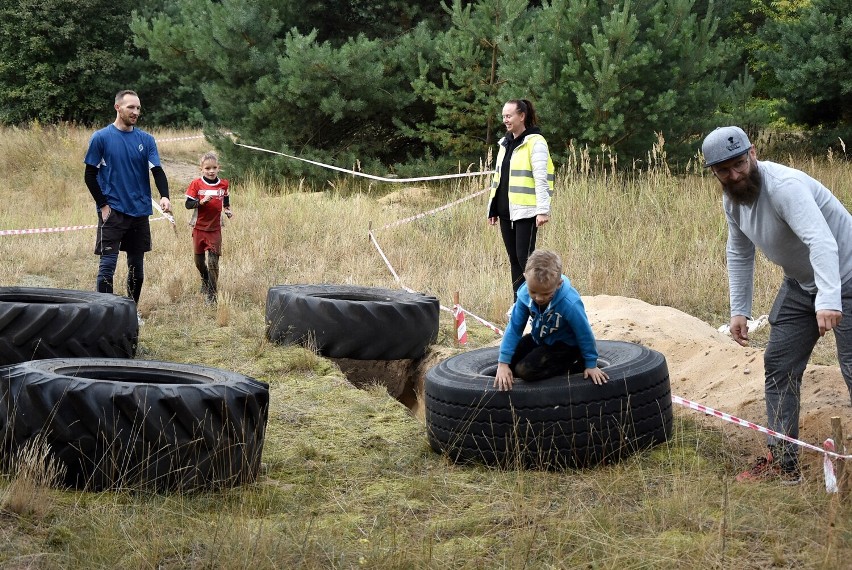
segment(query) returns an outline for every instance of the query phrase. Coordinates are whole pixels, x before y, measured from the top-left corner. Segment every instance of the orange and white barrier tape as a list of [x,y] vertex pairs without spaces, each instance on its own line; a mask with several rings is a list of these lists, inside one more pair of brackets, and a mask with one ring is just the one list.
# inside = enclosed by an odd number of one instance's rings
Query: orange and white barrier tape
[[504,331],[498,327],[488,321],[469,311],[465,309],[460,307],[463,312],[493,331],[500,336],[504,336]]
[[374,234],[369,230],[368,234],[371,241],[378,251],[394,278],[397,283],[400,283],[401,281],[398,275],[392,266],[376,240]]
[[204,138],[204,135],[196,135],[192,136],[179,137],[167,138],[160,138],[156,139],[156,143],[166,142],[170,142],[188,140],[192,140]]
[[[18,229],[0,230],[0,237],[4,236],[17,235],[38,234],[49,233],[64,232],[88,229],[95,229],[99,226],[95,225],[86,225],[70,226],[46,228]],[[157,221],[169,218],[164,216],[164,217],[153,218],[149,221]],[[173,218],[172,219],[172,223],[174,223]]]
[[[835,460],[826,453],[824,456],[823,464],[823,468],[827,493],[837,493],[839,489],[835,472]],[[827,438],[823,444],[823,447],[826,452],[835,452],[835,444],[832,438]]]
[[70,226],[47,228],[18,229],[0,230],[0,236],[16,235],[35,234],[44,233],[63,232],[97,228],[97,225],[80,225],[76,226]]
[[449,203],[429,211],[396,221],[376,229],[379,230],[383,230],[404,224],[433,214],[447,209],[481,195],[488,191],[489,189],[482,190]]
[[[382,226],[379,230],[390,228],[428,216],[469,200],[483,194],[489,190],[486,189],[464,197],[434,209]],[[491,329],[497,334],[501,336],[504,334],[501,329],[484,319],[468,311],[459,305],[455,305],[453,309],[440,305],[441,310],[451,312],[456,320],[457,338],[461,339],[461,335],[464,334],[466,339],[466,323],[462,320],[464,331],[460,331],[460,326],[458,320],[458,314],[455,307],[461,312],[463,320],[465,314],[469,315],[477,321]],[[378,243],[373,232],[378,230],[369,230],[368,234],[371,241],[376,248],[397,283],[401,283],[401,280],[384,253]]]
[[800,447],[824,454],[824,471],[827,493],[838,492],[833,460],[839,459],[844,460],[852,459],[852,455],[843,455],[836,452],[833,440],[827,439],[824,443],[822,448],[794,438],[751,422],[680,397],[672,394],[672,402],[686,407],[724,420],[771,436],[794,444]]
[[[390,262],[378,243],[371,229],[368,233],[369,238],[383,260],[397,283],[404,289],[410,292],[414,291],[402,285],[400,277],[394,269]],[[503,331],[494,325],[478,316],[457,305],[459,310],[475,319],[489,328],[499,335],[503,336]],[[456,311],[440,304],[440,309],[453,313],[455,317]],[[458,325],[457,323],[457,335],[458,333]],[[465,335],[466,333],[466,324],[465,326]]]
[[453,313],[455,321],[457,336],[457,342],[461,345],[466,345],[468,341],[467,330],[465,320],[465,314],[460,305],[456,304],[453,308]]
[[771,436],[800,446],[817,452],[826,454],[837,459],[852,459],[852,455],[841,455],[833,451],[828,451],[815,445],[793,438],[781,433],[737,417],[677,396],[672,394],[672,399],[673,403],[681,405],[697,411],[720,418],[724,420]]
[[170,213],[164,212],[157,201],[152,198],[152,204],[155,209],[160,212],[162,218],[169,220],[173,227],[176,235],[177,233],[177,227],[175,219]]

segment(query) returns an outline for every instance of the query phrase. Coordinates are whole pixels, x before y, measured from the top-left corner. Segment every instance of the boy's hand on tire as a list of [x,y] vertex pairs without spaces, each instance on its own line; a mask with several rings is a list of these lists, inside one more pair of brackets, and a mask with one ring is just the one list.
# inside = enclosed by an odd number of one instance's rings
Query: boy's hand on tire
[[601,385],[607,382],[609,378],[607,373],[597,367],[593,368],[586,368],[584,371],[584,378],[589,378],[597,385]]
[[504,363],[498,363],[498,366],[493,385],[499,391],[511,391],[513,384],[513,374],[508,364]]

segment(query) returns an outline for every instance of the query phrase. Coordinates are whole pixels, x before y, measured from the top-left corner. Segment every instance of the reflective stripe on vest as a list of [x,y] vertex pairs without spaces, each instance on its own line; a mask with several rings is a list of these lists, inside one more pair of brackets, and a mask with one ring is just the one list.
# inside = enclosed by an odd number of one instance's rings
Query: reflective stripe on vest
[[[533,176],[531,160],[532,149],[535,142],[539,140],[545,143],[543,135],[533,134],[526,137],[521,145],[515,149],[510,160],[510,170],[508,184],[508,197],[510,203],[525,206],[536,206],[535,180]],[[547,177],[549,194],[552,195],[554,183],[554,166],[548,152]],[[495,197],[500,178],[499,167],[492,178],[491,191],[491,198]],[[501,166],[507,148],[501,145],[496,163]],[[517,152],[522,148],[527,152]]]

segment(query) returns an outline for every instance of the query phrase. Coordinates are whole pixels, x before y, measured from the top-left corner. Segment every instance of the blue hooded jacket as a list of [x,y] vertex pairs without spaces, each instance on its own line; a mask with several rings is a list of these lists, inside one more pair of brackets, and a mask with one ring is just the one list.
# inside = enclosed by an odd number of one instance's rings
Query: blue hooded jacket
[[579,347],[583,356],[586,368],[596,368],[598,357],[595,339],[579,293],[571,284],[567,276],[562,275],[562,282],[547,307],[542,308],[530,298],[526,282],[519,288],[516,302],[513,308],[511,317],[500,346],[499,362],[510,363],[521,337],[522,332],[530,316],[532,318],[532,337],[537,344],[552,345],[557,342]]

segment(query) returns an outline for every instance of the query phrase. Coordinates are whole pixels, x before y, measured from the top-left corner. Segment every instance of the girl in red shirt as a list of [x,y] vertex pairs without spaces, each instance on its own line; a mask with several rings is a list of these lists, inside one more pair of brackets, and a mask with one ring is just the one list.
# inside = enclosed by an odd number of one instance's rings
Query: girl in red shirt
[[[219,265],[222,247],[221,216],[223,212],[228,218],[232,217],[229,200],[229,181],[218,177],[220,167],[217,155],[213,152],[207,152],[201,157],[200,166],[202,176],[192,181],[187,189],[185,207],[194,211],[189,223],[193,227],[192,235],[195,264],[202,278],[201,292],[205,295],[205,301],[209,304],[216,303]],[[205,263],[205,252],[207,256]]]

